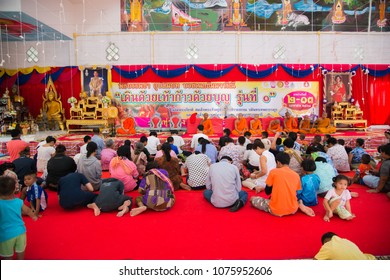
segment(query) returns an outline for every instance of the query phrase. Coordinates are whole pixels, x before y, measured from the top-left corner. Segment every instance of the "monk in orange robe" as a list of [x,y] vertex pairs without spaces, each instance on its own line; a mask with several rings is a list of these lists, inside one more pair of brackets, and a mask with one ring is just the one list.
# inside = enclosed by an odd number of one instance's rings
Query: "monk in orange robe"
[[254,117],[255,118],[250,121],[250,133],[253,135],[261,135],[262,131],[263,131],[261,121],[258,114],[255,114]]
[[281,128],[280,121],[279,119],[273,119],[275,120],[271,120],[269,124],[268,130],[267,130],[269,134],[276,134],[277,132],[281,132],[284,130]]
[[317,132],[321,133],[325,133],[330,134],[336,132],[336,128],[335,127],[331,125],[330,120],[327,116],[327,114],[325,113],[323,113],[322,118],[320,118],[316,121],[317,125]]
[[312,127],[310,119],[311,118],[307,115],[305,115],[303,119],[301,121],[299,127],[299,133],[308,134],[308,133],[313,134],[316,132],[316,129]]
[[135,126],[135,122],[133,118],[132,117],[128,117],[122,122],[122,126],[121,127],[117,129],[117,134],[125,134],[127,135],[132,134],[136,134]]
[[293,132],[298,132],[298,126],[295,118],[293,118],[289,112],[286,112],[284,120],[284,130],[286,133]]
[[209,117],[208,113],[204,113],[203,115],[203,119],[200,124],[202,124],[204,127],[203,133],[209,136],[214,134],[214,132],[211,119],[207,118]]
[[235,128],[232,132],[232,135],[238,136],[243,135],[247,130],[248,132],[248,127],[247,120],[242,116],[244,115],[240,113],[239,115],[238,113],[238,117],[235,121],[234,126],[235,124]]

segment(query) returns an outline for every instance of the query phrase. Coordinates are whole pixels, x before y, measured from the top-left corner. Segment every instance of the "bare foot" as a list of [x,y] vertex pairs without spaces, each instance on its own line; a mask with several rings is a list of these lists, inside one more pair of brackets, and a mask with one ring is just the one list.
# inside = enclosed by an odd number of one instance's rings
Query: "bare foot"
[[351,197],[355,198],[359,197],[359,194],[356,192],[350,192]]
[[117,217],[122,217],[122,216],[130,211],[129,208],[131,204],[130,200],[126,200],[119,208],[118,206],[118,210],[121,210],[117,213]]
[[299,208],[302,212],[311,217],[314,217],[315,215],[315,214],[314,210],[309,207],[305,206],[302,202],[301,200],[299,203]]
[[145,206],[141,206],[137,208],[133,208],[130,212],[130,216],[132,216],[132,217],[142,213],[143,212],[147,210],[147,207]]
[[94,203],[90,203],[92,204],[88,204],[87,207],[94,210],[94,214],[95,216],[99,216],[100,214],[100,210],[96,204]]
[[356,217],[353,213],[350,217],[346,218],[346,220],[351,220]]
[[323,221],[330,222],[330,218],[327,216],[329,215],[325,215],[323,219],[325,220]]
[[188,185],[183,183],[180,183],[180,187],[186,190],[190,191],[191,189],[192,188]]

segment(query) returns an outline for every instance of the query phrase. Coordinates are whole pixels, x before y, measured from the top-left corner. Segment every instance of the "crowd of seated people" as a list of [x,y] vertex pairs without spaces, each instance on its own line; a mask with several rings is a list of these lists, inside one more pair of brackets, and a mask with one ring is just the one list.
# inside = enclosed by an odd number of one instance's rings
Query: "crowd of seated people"
[[[261,131],[261,136],[253,135],[252,132],[258,134],[262,127],[257,117],[253,119],[249,126],[245,126],[242,115],[238,116],[234,131],[226,129],[216,145],[204,131],[208,120],[207,115],[192,138],[190,149],[186,149],[183,139],[174,131],[164,142],[159,138],[157,132],[151,131],[148,136],[144,135],[133,142],[126,140],[122,146],[116,148],[113,140],[102,136],[97,130],[92,137],[84,137],[85,144],[81,147],[77,162],[71,157],[66,155],[65,145],[56,145],[56,139],[50,136],[37,148],[38,164],[31,160],[25,145],[16,134],[9,146],[15,158],[13,165],[2,169],[3,176],[16,177],[17,190],[27,198],[31,183],[27,186],[23,179],[24,175],[39,172],[41,177],[36,180],[43,189],[50,189],[58,192],[60,205],[66,209],[85,207],[91,208],[97,217],[102,212],[116,211],[120,217],[129,212],[131,216],[139,215],[148,209],[159,211],[171,209],[176,201],[175,191],[204,191],[204,198],[216,208],[228,208],[232,213],[240,210],[248,202],[248,191],[261,192],[272,196],[268,199],[255,195],[250,198],[250,204],[257,209],[279,216],[291,215],[299,210],[310,216],[315,216],[312,206],[318,204],[317,196],[324,196],[325,221],[329,221],[335,214],[346,221],[355,217],[352,211],[350,199],[358,195],[347,190],[348,185],[353,182],[367,186],[369,191],[375,193],[386,193],[390,196],[390,178],[388,173],[390,162],[390,142],[379,147],[380,160],[372,158],[364,148],[364,139],[356,138],[356,147],[349,149],[340,144],[342,139],[337,139],[330,134],[323,141],[321,135],[316,135],[311,143],[306,141],[303,132],[298,136],[298,126],[287,113],[285,122],[288,130],[282,128],[279,121],[275,124],[269,124],[269,128],[273,127],[274,138],[268,139],[268,131]],[[140,193],[134,203],[128,193],[136,190]],[[357,173],[352,177],[347,177],[341,173],[353,170]],[[109,178],[102,178],[103,172],[107,172]],[[333,198],[339,196],[346,198],[341,201]],[[237,140],[232,139],[231,134],[238,135]],[[39,192],[43,200],[44,192]],[[113,186],[110,191],[105,188]]]

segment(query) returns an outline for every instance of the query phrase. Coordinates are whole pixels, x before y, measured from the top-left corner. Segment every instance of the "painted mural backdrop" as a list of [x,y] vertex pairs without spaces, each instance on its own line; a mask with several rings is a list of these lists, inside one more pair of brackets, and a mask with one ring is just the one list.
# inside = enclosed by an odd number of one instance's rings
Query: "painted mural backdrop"
[[359,32],[375,31],[379,32],[390,31],[390,0],[273,0],[167,0],[121,0],[121,30],[133,32],[140,31],[231,31],[237,30],[246,31],[332,31]]
[[261,82],[182,82],[160,83],[112,83],[112,91],[115,104],[123,114],[122,118],[130,116],[148,119],[157,114],[163,119],[168,119],[173,115],[179,115],[185,120],[195,112],[202,114],[206,112],[210,115],[222,118],[240,113],[246,116],[257,114],[261,117],[274,116],[284,116],[287,109],[297,116],[310,115],[318,115],[319,82],[287,81],[263,81]]

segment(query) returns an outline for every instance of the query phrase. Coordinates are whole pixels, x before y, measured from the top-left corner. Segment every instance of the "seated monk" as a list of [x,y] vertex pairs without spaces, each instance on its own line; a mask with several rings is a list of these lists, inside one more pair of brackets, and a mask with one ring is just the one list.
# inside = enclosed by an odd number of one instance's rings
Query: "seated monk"
[[267,130],[269,134],[276,134],[278,132],[283,132],[283,129],[281,128],[280,121],[279,119],[273,119],[275,120],[271,120],[269,124],[268,130]]
[[286,133],[293,132],[298,132],[298,125],[295,118],[291,116],[290,112],[287,111],[285,114],[284,123],[284,130]]
[[211,119],[208,119],[209,116],[208,113],[204,113],[203,115],[203,119],[200,124],[204,126],[204,128],[203,133],[209,136],[214,134],[214,132]]
[[135,122],[133,118],[134,117],[129,117],[125,119],[124,119],[121,124],[121,127],[117,129],[117,134],[136,134],[135,126]]
[[239,136],[243,135],[247,130],[248,132],[248,127],[247,120],[244,118],[242,113],[240,113],[234,123],[235,128],[232,132],[232,135]]
[[316,129],[312,127],[310,119],[311,118],[307,115],[305,115],[303,119],[301,121],[299,127],[299,133],[308,134],[308,133],[313,134],[316,132]]
[[255,118],[250,121],[250,131],[252,135],[261,135],[262,131],[263,131],[261,121],[258,114],[255,114],[254,117]]
[[322,118],[320,118],[316,121],[317,127],[317,132],[321,133],[325,133],[330,134],[336,132],[336,128],[330,124],[330,119],[328,118],[326,113],[323,113]]

